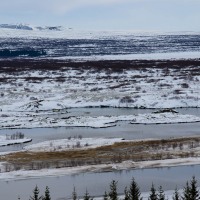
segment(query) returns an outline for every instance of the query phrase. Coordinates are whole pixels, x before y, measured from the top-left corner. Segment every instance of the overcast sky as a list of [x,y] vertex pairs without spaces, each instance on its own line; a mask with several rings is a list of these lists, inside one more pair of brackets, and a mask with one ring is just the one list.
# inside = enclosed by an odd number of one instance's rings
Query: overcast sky
[[78,29],[117,30],[139,30],[152,31],[156,30],[161,31],[200,31],[200,0],[0,0],[0,23],[26,23],[36,25],[61,25]]

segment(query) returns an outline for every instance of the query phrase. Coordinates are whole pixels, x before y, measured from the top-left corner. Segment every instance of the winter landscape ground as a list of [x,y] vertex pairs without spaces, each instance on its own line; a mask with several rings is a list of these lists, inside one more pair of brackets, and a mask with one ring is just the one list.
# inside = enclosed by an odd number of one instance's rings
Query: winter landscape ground
[[[175,109],[187,108],[200,109],[200,82],[199,37],[198,33],[150,33],[98,32],[83,32],[65,29],[58,27],[50,28],[34,27],[23,27],[19,29],[13,26],[3,25],[0,28],[0,126],[0,130],[16,129],[22,131],[25,129],[71,127],[85,127],[103,130],[118,126],[121,121],[134,127],[142,123],[148,126],[155,124],[178,124],[187,123],[191,125],[200,123],[200,116],[192,113],[183,114]],[[148,168],[167,166],[192,165],[200,164],[200,139],[199,134],[195,135],[160,139],[146,138],[142,140],[126,140],[122,134],[120,139],[114,136],[101,138],[94,135],[92,138],[85,137],[81,132],[77,137],[68,137],[60,140],[45,140],[41,142],[35,142],[29,138],[18,133],[9,135],[1,132],[0,139],[0,146],[13,145],[21,143],[27,143],[18,151],[11,152],[3,150],[0,154],[0,179],[4,180],[51,176],[62,176],[76,173],[113,171],[125,169]],[[111,108],[143,109],[144,113],[125,115],[120,114],[110,115],[90,115],[90,110],[97,108]],[[73,108],[87,108],[87,115],[76,116],[73,112]],[[145,109],[151,109],[153,112],[145,112]]]

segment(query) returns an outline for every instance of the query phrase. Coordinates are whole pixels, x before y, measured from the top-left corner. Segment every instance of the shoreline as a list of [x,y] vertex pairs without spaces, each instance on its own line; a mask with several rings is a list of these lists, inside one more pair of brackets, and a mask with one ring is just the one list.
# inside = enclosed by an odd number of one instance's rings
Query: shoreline
[[71,175],[75,175],[87,173],[98,173],[115,172],[119,172],[125,170],[129,171],[130,170],[138,170],[158,168],[169,168],[174,167],[200,165],[200,158],[183,158],[181,159],[169,159],[165,160],[149,161],[144,161],[136,163],[137,162],[127,161],[122,162],[124,163],[112,164],[91,165],[69,168],[52,169],[32,170],[26,170],[28,171],[23,170],[1,173],[0,180],[0,181],[19,180],[23,180],[35,178],[54,177],[66,176]]
[[112,115],[90,116],[66,116],[61,118],[57,116],[60,113],[53,115],[55,116],[50,116],[44,113],[37,114],[36,112],[34,116],[31,116],[30,112],[27,112],[26,116],[20,115],[18,112],[17,115],[13,112],[11,115],[7,114],[6,117],[6,123],[4,117],[0,121],[0,129],[19,129],[42,128],[46,128],[69,127],[74,127],[72,128],[81,127],[85,127],[98,129],[103,128],[115,127],[120,122],[125,122],[133,125],[135,124],[148,125],[170,124],[193,123],[200,123],[200,117],[198,116],[186,114],[180,114],[172,110],[170,111],[163,111],[162,109],[157,111],[157,113],[154,112],[150,113],[137,114],[127,115],[117,115],[119,116]]
[[[62,149],[56,148],[63,145],[58,141],[56,147],[56,143],[53,143],[53,147],[57,150],[54,152],[49,152],[48,149],[52,146],[52,142],[49,147],[42,143],[39,145],[30,145],[30,148],[25,150],[3,155],[1,155],[1,160],[0,165],[1,169],[0,178],[5,180],[10,179],[27,179],[41,177],[45,177],[71,175],[83,173],[94,173],[117,172],[123,170],[131,170],[153,168],[172,167],[194,165],[200,165],[200,148],[199,146],[200,136],[194,136],[190,137],[182,137],[166,139],[157,139],[133,140],[121,141],[121,139],[115,139],[116,143],[112,144],[114,141],[109,144],[101,144],[101,146],[95,146],[83,147],[76,149],[67,150],[63,147]],[[124,152],[124,147],[128,155],[129,151],[134,151],[134,157],[130,158],[126,157],[116,157],[122,153],[119,152]],[[67,159],[71,159],[69,155],[74,155],[74,160],[70,161],[68,166],[62,162]],[[42,168],[36,168],[36,164],[42,162],[46,167]],[[102,152],[106,152],[107,157],[100,161],[102,154]],[[28,163],[32,163],[32,169],[27,168]],[[10,169],[12,171],[2,171],[6,165],[6,169]],[[19,164],[21,161],[25,162],[20,168]],[[62,161],[59,165],[58,157]],[[13,169],[8,164],[13,164]],[[140,157],[146,153],[146,157]],[[85,158],[88,162],[83,163]],[[95,156],[95,161],[91,158]],[[35,158],[40,158],[40,160],[35,160]],[[18,170],[14,169],[18,165]],[[29,160],[33,158],[34,162]],[[81,156],[81,155],[84,157],[83,161]],[[113,155],[110,158],[109,154]],[[53,163],[55,158],[56,163]],[[17,160],[17,165],[14,164]],[[143,150],[140,150],[142,146]],[[26,161],[26,155],[28,160]],[[72,161],[73,161],[74,165],[72,165]],[[64,166],[60,165],[63,163]]]

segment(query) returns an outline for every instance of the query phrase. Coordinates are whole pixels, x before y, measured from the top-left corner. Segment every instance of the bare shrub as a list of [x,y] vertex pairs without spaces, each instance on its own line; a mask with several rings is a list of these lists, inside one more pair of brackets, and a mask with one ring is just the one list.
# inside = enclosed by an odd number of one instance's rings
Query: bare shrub
[[170,71],[168,67],[166,67],[163,69],[163,73],[165,77],[166,76],[170,75]]
[[23,85],[23,83],[21,82],[17,84],[19,85],[17,86],[22,87]]
[[120,103],[134,103],[134,101],[130,96],[126,96],[120,99]]
[[191,75],[188,75],[188,79],[191,81],[195,80],[193,79],[195,78]]
[[185,83],[182,83],[181,86],[183,88],[189,88],[189,84]]
[[178,145],[175,141],[175,143],[173,143],[172,148],[175,149],[179,146]]
[[2,113],[1,117],[9,117],[9,115],[3,114]]
[[141,89],[141,87],[140,86],[136,86],[135,89],[136,91],[140,91]]
[[82,135],[78,135],[78,139],[82,140],[80,139],[82,139]]
[[162,87],[167,87],[167,88],[171,87],[171,85],[166,83],[163,83],[159,84],[159,87],[164,88]]
[[59,150],[63,149],[61,148],[63,147],[59,145],[57,148]]
[[84,146],[87,147],[90,145],[87,143],[86,142]]
[[69,135],[68,140],[71,140],[71,136],[70,137]]
[[11,170],[11,165],[7,163],[4,165],[4,171],[6,172],[10,172]]
[[135,95],[134,98],[140,98],[142,96],[138,95]]
[[179,149],[182,150],[183,150],[183,144],[181,142],[179,145]]
[[51,141],[49,145],[51,146],[49,147],[53,147],[53,143]]
[[76,148],[80,148],[81,146],[80,141],[77,141],[76,144]]
[[173,91],[173,94],[182,94],[182,90],[178,89],[177,89]]
[[149,83],[153,83],[158,82],[158,80],[154,79],[149,79],[145,82]]
[[194,143],[192,142],[188,144],[188,148],[190,149],[194,148]]
[[17,132],[11,135],[6,135],[6,140],[13,140],[24,139],[24,134],[20,132]]

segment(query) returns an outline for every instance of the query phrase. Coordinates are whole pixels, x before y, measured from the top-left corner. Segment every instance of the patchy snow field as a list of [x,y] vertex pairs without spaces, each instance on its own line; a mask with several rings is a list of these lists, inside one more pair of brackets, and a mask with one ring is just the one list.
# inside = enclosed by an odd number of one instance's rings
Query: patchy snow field
[[131,123],[141,123],[145,124],[152,123],[182,123],[199,121],[199,118],[194,116],[166,114],[154,115],[156,114],[147,114],[134,116],[117,116],[85,117],[84,116],[76,117],[71,116],[66,109],[74,107],[117,107],[148,108],[159,109],[161,108],[200,107],[200,80],[199,67],[191,67],[185,67],[181,70],[176,68],[137,68],[135,69],[125,68],[117,73],[117,70],[105,69],[98,70],[91,67],[91,69],[63,67],[58,70],[22,70],[9,72],[9,69],[3,69],[0,88],[0,106],[0,128],[23,128],[46,127],[73,126],[101,127],[114,126],[117,121],[131,121]]
[[5,112],[1,112],[3,113],[0,118],[0,129],[9,128],[27,128],[50,127],[82,127],[103,128],[116,126],[119,121],[126,121],[132,124],[164,124],[185,123],[189,123],[200,122],[200,117],[192,115],[186,115],[175,113],[168,112],[162,113],[152,113],[132,115],[108,116],[98,116],[94,117],[90,116],[69,116],[61,118],[59,115],[51,115],[45,112],[36,113],[26,112],[9,112],[9,114]]
[[[82,70],[70,68],[63,68],[62,71],[31,71],[4,73],[2,75],[4,81],[1,83],[0,90],[1,97],[0,101],[1,105],[1,110],[5,112],[14,111],[32,111],[60,109],[75,107],[98,107],[102,106],[119,107],[148,108],[165,108],[188,107],[200,107],[199,99],[200,93],[200,76],[197,72],[199,71],[199,67],[185,67],[184,70],[165,68],[162,69],[158,68],[125,69],[121,72],[97,71],[93,69],[88,69]],[[192,73],[193,70],[196,75],[185,75]]]

